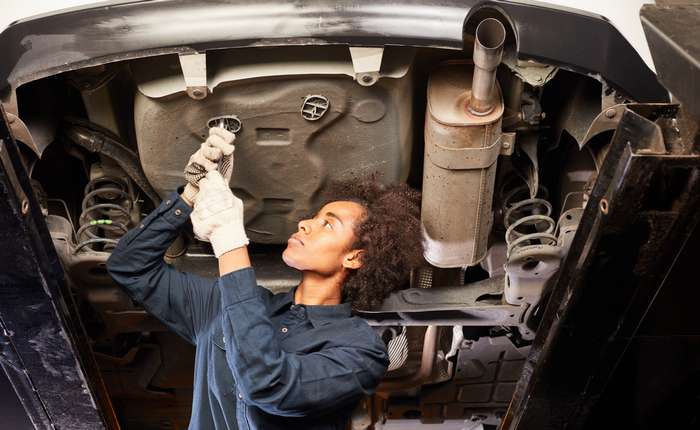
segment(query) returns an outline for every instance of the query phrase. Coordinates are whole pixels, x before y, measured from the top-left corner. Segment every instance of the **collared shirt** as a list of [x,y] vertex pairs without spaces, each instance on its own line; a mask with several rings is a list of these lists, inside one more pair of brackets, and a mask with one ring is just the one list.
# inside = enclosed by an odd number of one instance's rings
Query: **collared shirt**
[[196,346],[192,413],[189,429],[344,429],[352,409],[363,396],[373,392],[387,369],[388,359],[385,345],[365,321],[352,315],[350,305],[318,306],[294,304],[294,290],[276,295],[257,285],[253,268],[237,270],[214,280],[178,271],[163,261],[165,252],[189,217],[192,209],[174,193],[136,227],[123,236],[107,262],[107,268],[114,280],[148,311],[171,329]]

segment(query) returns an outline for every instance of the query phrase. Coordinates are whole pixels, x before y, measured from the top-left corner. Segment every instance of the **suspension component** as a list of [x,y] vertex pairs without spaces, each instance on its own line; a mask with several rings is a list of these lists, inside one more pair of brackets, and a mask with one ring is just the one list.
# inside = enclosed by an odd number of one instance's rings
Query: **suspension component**
[[126,233],[131,219],[131,211],[134,206],[134,192],[129,180],[111,176],[102,176],[90,180],[85,188],[85,193],[81,207],[82,211],[78,221],[80,225],[76,235],[79,242],[73,253],[84,251],[96,251],[109,252],[116,246],[118,239]]
[[551,217],[552,207],[548,201],[540,198],[530,198],[515,203],[506,210],[504,218],[504,223],[506,228],[507,258],[514,252],[524,247],[533,246],[540,244],[556,244],[557,238],[553,235],[556,225]]
[[506,272],[505,299],[508,303],[516,305],[526,303],[532,306],[536,305],[539,301],[547,281],[555,274],[559,267],[562,254],[558,239],[555,235],[556,224],[552,217],[552,206],[547,200],[540,198],[528,198],[508,205],[504,217],[504,224],[506,228],[505,240],[507,245],[505,270]]

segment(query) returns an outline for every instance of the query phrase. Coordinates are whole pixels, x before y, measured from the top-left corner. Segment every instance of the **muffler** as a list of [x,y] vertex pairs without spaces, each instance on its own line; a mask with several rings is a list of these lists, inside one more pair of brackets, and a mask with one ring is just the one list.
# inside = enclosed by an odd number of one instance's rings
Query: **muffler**
[[473,59],[473,64],[463,61],[444,63],[431,74],[428,85],[426,117],[422,212],[422,221],[425,240],[425,259],[436,267],[462,267],[475,265],[484,258],[493,217],[491,211],[497,159],[501,149],[501,123],[504,107],[500,88],[496,80],[496,70],[501,61],[506,33],[503,24],[496,19],[488,18],[479,23],[476,30]]

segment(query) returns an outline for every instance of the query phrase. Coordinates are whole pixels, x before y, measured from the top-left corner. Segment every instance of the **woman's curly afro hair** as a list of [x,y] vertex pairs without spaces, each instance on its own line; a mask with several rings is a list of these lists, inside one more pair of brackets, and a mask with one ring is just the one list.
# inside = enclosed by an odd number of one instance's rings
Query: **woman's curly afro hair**
[[324,194],[324,204],[334,201],[352,201],[364,206],[365,213],[359,225],[354,228],[356,240],[350,249],[362,249],[362,267],[351,271],[343,282],[343,302],[350,302],[354,309],[371,309],[378,306],[391,292],[402,288],[409,280],[411,270],[423,263],[423,249],[420,222],[420,193],[403,183],[388,185],[383,185],[378,179],[378,174],[363,178],[331,183]]

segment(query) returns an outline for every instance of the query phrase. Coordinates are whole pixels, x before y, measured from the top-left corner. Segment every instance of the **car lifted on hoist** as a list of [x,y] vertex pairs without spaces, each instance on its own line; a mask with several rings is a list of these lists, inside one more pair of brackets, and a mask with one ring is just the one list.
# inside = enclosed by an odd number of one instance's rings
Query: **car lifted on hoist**
[[[681,110],[632,46],[602,16],[535,3],[499,1],[260,2],[255,3],[166,0],[155,2],[116,2],[65,10],[15,22],[1,33],[0,218],[0,365],[26,421],[38,428],[95,429],[99,428],[186,429],[191,405],[193,347],[154,319],[111,280],[104,265],[118,239],[182,183],[182,166],[213,124],[236,132],[236,167],[230,185],[245,202],[247,233],[259,283],[277,293],[295,286],[300,276],[281,262],[282,247],[302,216],[312,210],[328,181],[379,172],[385,182],[402,181],[421,191],[426,264],[415,269],[410,283],[378,307],[357,312],[378,330],[392,352],[390,369],[375,395],[366,399],[353,415],[353,428],[400,428],[397,419],[420,419],[423,423],[465,419],[465,428],[537,428],[564,423],[596,422],[595,408],[636,330],[628,331],[648,308],[697,223],[700,179],[696,133],[697,96],[683,87],[698,76],[690,61],[688,81],[668,57],[680,48],[663,35],[674,20],[692,19],[695,9],[644,7],[643,20],[661,78],[683,102]],[[165,259],[180,270],[216,277],[217,265],[210,248],[187,231],[171,247]]]

